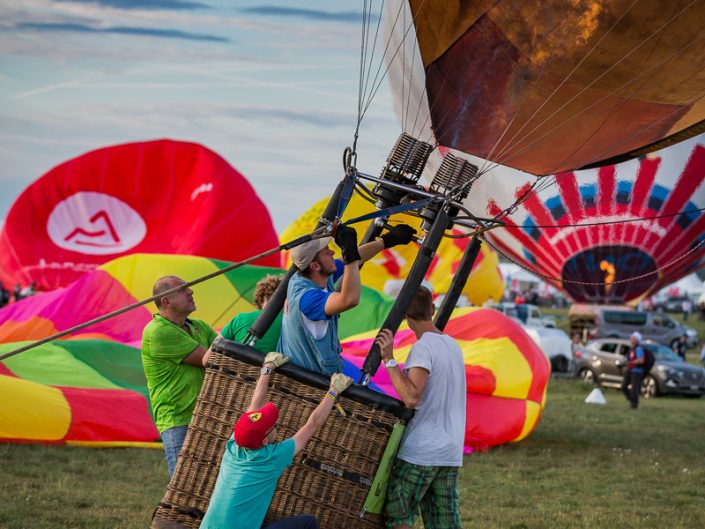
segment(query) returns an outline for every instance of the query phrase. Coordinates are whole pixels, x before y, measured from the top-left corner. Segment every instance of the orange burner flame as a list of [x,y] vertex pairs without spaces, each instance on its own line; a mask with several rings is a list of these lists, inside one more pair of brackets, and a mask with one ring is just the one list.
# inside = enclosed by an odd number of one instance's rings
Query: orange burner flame
[[614,265],[607,260],[603,260],[600,264],[600,268],[605,274],[604,283],[605,281],[605,294],[609,294],[612,287],[612,283],[614,282],[616,274],[616,269]]

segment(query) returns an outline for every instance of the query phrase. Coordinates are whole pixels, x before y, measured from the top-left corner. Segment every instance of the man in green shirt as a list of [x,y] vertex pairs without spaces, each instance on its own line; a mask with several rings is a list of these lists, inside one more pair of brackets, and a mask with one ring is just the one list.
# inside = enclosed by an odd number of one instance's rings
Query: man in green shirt
[[[222,330],[220,334],[224,338],[242,343],[248,333],[254,322],[281,282],[283,276],[279,275],[268,275],[257,282],[253,296],[253,302],[258,310],[239,314],[228,323]],[[275,351],[281,331],[282,316],[281,311],[277,317],[262,338],[257,341],[254,347],[259,350],[265,353]]]
[[[250,329],[281,282],[283,275],[267,275],[257,282],[253,296],[253,303],[259,310],[241,313],[234,317],[220,332],[219,336],[236,342],[243,343]],[[262,338],[258,340],[254,346],[258,350],[265,353],[276,351],[277,344],[281,333],[282,319],[281,311]],[[203,357],[203,366],[207,365],[210,355],[210,349]]]
[[[159,311],[144,329],[142,337],[142,361],[147,381],[155,424],[162,437],[170,477],[174,471],[200,390],[204,378],[203,357],[216,336],[216,332],[205,322],[188,318],[196,309],[192,289],[184,288],[154,301]],[[183,280],[175,276],[166,276],[157,280],[153,288],[154,296],[185,284]]]

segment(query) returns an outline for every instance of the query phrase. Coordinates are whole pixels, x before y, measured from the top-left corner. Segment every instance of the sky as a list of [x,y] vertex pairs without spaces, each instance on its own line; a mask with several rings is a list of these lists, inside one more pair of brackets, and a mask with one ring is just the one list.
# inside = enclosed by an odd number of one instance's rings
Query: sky
[[[29,184],[61,162],[97,148],[123,143],[164,138],[197,142],[217,152],[248,179],[268,207],[279,234],[314,202],[329,195],[342,176],[342,150],[352,143],[357,118],[362,4],[359,0],[266,2],[209,0],[0,0],[0,222],[16,198]],[[387,81],[383,81],[361,125],[357,163],[359,170],[377,175],[401,129],[393,110]]]

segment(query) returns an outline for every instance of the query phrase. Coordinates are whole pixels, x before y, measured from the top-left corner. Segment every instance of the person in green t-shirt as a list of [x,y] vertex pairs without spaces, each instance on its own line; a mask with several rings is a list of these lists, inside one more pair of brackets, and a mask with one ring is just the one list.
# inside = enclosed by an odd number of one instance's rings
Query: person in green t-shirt
[[[184,288],[154,301],[159,311],[143,329],[141,357],[146,377],[155,424],[161,435],[170,477],[173,473],[204,378],[203,357],[218,334],[205,322],[188,318],[196,309],[192,289]],[[185,281],[175,276],[166,276],[155,281],[152,294],[156,296],[184,284]]]
[[[340,393],[344,392],[354,381],[341,373],[332,375],[329,389],[303,426],[292,437],[276,443],[279,412],[274,403],[266,401],[268,387],[273,370],[287,362],[288,358],[277,352],[271,352],[266,355],[248,410],[235,422],[233,434],[227,442],[214,490],[205,516],[200,525],[201,529],[235,528],[240,529],[260,529],[272,499],[279,477],[292,462],[294,456],[300,452],[325,423]],[[312,515],[304,514],[272,522],[266,529],[317,529],[317,523]]]
[[[267,275],[257,282],[253,296],[253,303],[259,310],[237,314],[221,331],[218,336],[237,342],[243,343],[251,327],[283,279],[283,275]],[[254,348],[264,353],[275,351],[281,333],[282,313],[280,312],[263,337],[255,343]],[[203,356],[203,366],[207,365],[210,355],[210,350]]]

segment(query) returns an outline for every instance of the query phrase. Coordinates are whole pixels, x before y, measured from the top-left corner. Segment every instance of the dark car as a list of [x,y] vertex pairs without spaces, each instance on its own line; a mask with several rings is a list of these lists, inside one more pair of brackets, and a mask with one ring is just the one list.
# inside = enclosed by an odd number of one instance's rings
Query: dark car
[[[670,394],[678,394],[699,397],[705,394],[705,369],[686,363],[668,347],[651,341],[643,341],[642,346],[651,350],[655,358],[655,365],[644,378],[642,386],[642,396],[649,397]],[[630,341],[619,339],[597,339],[575,351],[576,374],[586,381],[608,387],[620,388],[623,376],[623,368],[626,363],[630,348]]]
[[677,296],[675,297],[671,297],[656,305],[656,309],[660,308],[666,312],[677,313],[683,313],[683,303],[686,301],[690,301],[693,308],[694,304],[690,298],[686,296]]

